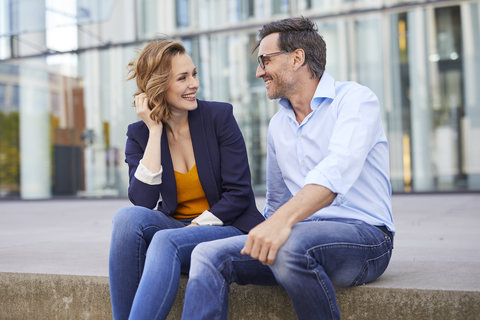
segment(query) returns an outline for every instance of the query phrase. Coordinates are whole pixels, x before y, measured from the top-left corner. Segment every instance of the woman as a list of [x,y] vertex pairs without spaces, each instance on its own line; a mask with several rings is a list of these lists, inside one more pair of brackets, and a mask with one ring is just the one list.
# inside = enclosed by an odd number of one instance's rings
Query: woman
[[246,233],[264,219],[256,208],[244,141],[232,112],[232,106],[226,103],[201,101],[196,99],[199,82],[195,66],[180,43],[163,40],[148,44],[134,61],[129,63],[130,79],[135,78],[138,88],[135,98],[134,106],[141,121],[129,125],[125,152],[130,174],[129,198],[135,206],[121,209],[114,217],[110,254],[109,271],[112,307],[114,319],[165,319],[175,299],[181,272],[188,272],[191,252],[198,243]]

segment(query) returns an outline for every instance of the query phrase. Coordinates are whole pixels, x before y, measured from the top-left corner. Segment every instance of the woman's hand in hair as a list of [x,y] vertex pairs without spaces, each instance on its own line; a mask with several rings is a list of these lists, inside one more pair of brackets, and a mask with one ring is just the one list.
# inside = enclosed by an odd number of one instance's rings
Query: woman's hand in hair
[[151,119],[150,114],[151,116],[151,111],[148,105],[148,98],[146,94],[142,93],[135,96],[135,103],[134,103],[137,115],[141,118],[141,119],[147,126],[150,131],[154,130],[158,130],[161,132],[163,128],[163,125],[161,121],[156,121]]

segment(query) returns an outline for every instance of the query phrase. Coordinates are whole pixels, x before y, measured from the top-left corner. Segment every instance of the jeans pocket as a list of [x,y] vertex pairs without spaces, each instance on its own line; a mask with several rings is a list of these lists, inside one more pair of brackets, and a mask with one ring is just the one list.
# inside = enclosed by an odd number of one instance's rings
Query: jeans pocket
[[382,275],[386,269],[389,263],[391,256],[392,251],[388,250],[383,254],[375,258],[367,260],[364,265],[359,275],[352,284],[352,286],[356,286],[368,283],[374,281]]

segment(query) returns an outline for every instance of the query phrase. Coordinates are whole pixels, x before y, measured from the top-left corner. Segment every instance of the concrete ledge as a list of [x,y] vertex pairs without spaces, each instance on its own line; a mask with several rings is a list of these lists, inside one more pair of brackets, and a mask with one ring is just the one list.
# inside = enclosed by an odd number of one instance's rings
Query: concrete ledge
[[108,278],[104,277],[57,275],[30,274],[16,273],[0,273],[0,319],[111,319],[110,300]]
[[[111,319],[108,277],[11,273],[0,273],[0,319]],[[373,319],[405,320],[412,319],[459,320],[478,319],[480,312],[480,292],[475,291],[397,289],[382,288],[367,285],[353,288],[337,288],[337,295],[343,319]],[[229,319],[246,319],[250,320],[263,319],[296,319],[292,305],[285,291],[279,287],[237,286],[233,284],[230,295]],[[179,319],[181,314],[186,277],[182,277],[179,293],[168,319]]]

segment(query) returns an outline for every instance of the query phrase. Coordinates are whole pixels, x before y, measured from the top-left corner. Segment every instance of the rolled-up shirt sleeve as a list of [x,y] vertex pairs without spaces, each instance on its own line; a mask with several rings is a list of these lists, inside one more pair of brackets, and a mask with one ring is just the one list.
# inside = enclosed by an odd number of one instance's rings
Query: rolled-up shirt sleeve
[[333,192],[342,195],[346,194],[354,183],[358,178],[361,172],[368,154],[377,139],[377,135],[383,131],[378,127],[380,114],[380,106],[377,98],[372,91],[365,87],[361,86],[357,86],[349,91],[340,101],[337,107],[337,120],[328,147],[328,152],[325,158],[316,165],[306,176],[304,184],[314,184],[321,185],[329,189]]
[[[142,168],[137,175],[137,170],[143,157],[148,137],[148,129],[137,122],[133,124],[129,125],[127,132],[127,140],[125,150],[125,160],[129,167],[129,179],[128,196],[132,204],[152,209],[156,207],[161,196],[160,193],[160,184],[150,184],[142,181],[141,179],[148,181],[149,179],[151,183],[159,182],[152,179],[146,178],[141,172]],[[148,177],[148,171],[146,175]],[[140,180],[137,176],[141,178]]]
[[200,215],[191,221],[200,225],[217,226],[222,226],[224,225],[222,221],[214,215],[214,214],[207,210],[206,210]]
[[146,184],[153,185],[158,185],[162,183],[162,176],[163,168],[161,167],[159,171],[155,173],[154,173],[148,169],[148,168],[143,165],[142,160],[140,160],[139,164],[134,174],[135,178],[136,178],[140,181]]

